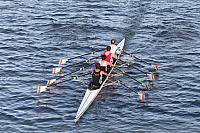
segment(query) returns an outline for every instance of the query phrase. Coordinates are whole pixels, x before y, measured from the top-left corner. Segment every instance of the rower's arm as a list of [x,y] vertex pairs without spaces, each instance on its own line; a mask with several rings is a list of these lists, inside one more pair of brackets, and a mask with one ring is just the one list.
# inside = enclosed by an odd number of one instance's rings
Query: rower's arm
[[94,69],[90,74],[92,75],[94,73]]
[[101,71],[101,76],[102,74],[106,76],[109,75],[103,71]]
[[107,62],[107,66],[108,65],[112,67],[115,65],[111,64],[113,63]]

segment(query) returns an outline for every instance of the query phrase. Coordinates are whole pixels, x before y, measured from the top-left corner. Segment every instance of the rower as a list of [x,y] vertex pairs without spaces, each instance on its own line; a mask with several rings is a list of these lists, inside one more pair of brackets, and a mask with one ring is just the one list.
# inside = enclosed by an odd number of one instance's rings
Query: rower
[[117,52],[116,54],[117,47],[115,43],[116,43],[116,40],[114,39],[111,40],[111,46],[110,44],[111,49],[111,53],[112,53],[114,58],[113,59],[113,65],[116,61],[117,57]]
[[110,44],[111,49],[111,53],[114,54],[117,47],[115,43],[116,43],[116,40],[114,39],[111,40],[111,46]]
[[[105,60],[110,63],[111,61],[112,63],[114,58],[116,61],[117,57],[112,54],[111,51],[111,46],[107,46],[106,49],[107,51],[102,54],[105,55],[106,55],[106,59]],[[109,66],[107,66],[107,73],[109,73],[111,69],[111,67]]]
[[100,67],[101,69],[100,64],[101,63],[96,63],[95,65],[95,69],[92,73],[92,83],[90,85],[89,89],[93,90],[98,89],[101,85],[102,81],[102,77],[103,75],[107,76],[108,74],[102,71],[101,71]]
[[[106,55],[102,54],[104,55],[101,55],[102,60],[99,61],[101,69],[101,71],[106,72],[104,73],[108,73],[107,68],[107,66],[113,67],[114,65],[111,63],[106,61]],[[103,75],[102,78],[102,83],[106,78],[106,76]]]

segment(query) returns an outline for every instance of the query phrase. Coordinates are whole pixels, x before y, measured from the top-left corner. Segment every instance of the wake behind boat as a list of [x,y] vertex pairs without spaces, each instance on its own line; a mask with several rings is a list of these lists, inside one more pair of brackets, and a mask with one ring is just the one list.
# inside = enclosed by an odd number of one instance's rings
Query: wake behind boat
[[[80,118],[86,111],[92,103],[102,89],[107,81],[114,68],[113,66],[105,80],[104,81],[101,85],[99,89],[92,90],[91,91],[88,87],[85,94],[79,107],[75,118],[75,122],[77,122]],[[120,58],[120,56],[125,44],[125,37],[117,46],[116,51],[114,52],[120,51],[119,56]],[[115,66],[118,60],[114,63],[114,67]]]

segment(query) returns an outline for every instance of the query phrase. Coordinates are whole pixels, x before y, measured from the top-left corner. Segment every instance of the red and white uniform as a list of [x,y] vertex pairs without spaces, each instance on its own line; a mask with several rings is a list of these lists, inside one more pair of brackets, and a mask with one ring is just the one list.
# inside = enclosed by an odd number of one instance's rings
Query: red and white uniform
[[105,51],[103,54],[106,55],[106,60],[107,62],[111,62],[111,61],[113,54],[111,52],[107,55]]
[[101,68],[100,67],[101,71],[107,72],[107,63],[105,61],[101,60],[102,61],[99,61]]

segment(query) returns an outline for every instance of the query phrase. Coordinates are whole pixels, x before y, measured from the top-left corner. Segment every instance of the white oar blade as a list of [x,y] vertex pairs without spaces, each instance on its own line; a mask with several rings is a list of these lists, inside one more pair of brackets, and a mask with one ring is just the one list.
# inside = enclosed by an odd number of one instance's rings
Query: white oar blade
[[54,74],[60,72],[62,68],[60,67],[53,67],[52,73]]
[[57,80],[55,79],[50,79],[52,80],[48,80],[47,83],[49,85],[55,82]]
[[60,59],[59,62],[60,66],[61,65],[65,64],[68,60],[66,59]]
[[45,91],[46,91],[47,87],[48,86],[38,86],[37,89],[37,93],[41,93]]

